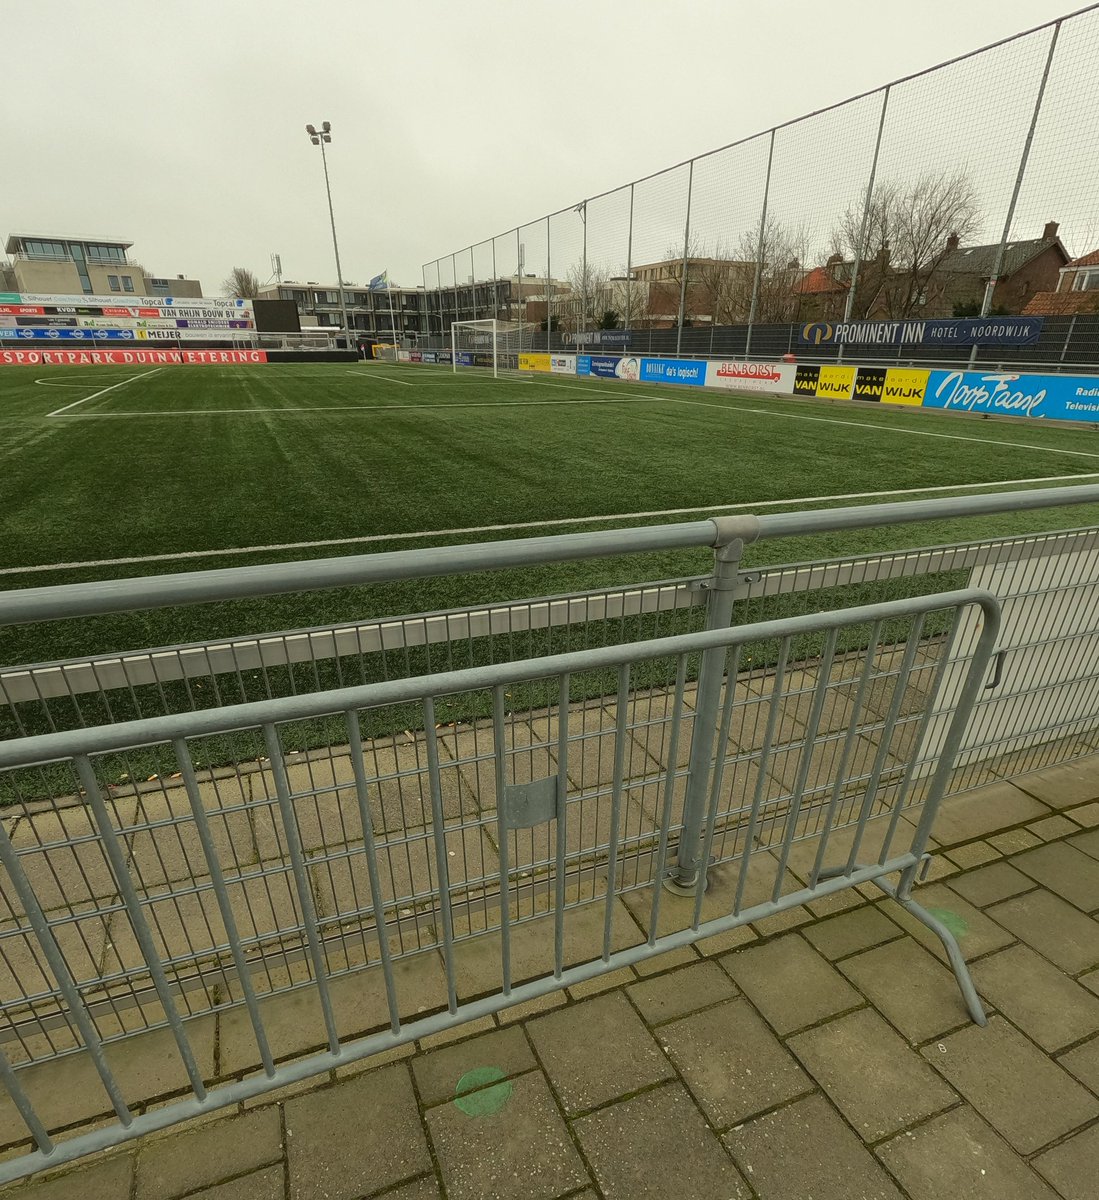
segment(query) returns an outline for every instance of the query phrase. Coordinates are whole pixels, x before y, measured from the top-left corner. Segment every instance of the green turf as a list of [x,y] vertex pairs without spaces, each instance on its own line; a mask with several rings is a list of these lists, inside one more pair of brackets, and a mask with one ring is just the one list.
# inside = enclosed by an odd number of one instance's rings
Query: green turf
[[[1090,431],[908,411],[562,378],[507,378],[388,364],[196,368],[4,368],[0,380],[0,587],[23,587],[693,519],[704,512],[612,519],[613,515],[841,495],[1099,472],[1099,440]],[[0,631],[0,665],[10,665],[543,595],[707,572],[708,550],[571,563],[12,628]],[[121,719],[171,708],[197,707],[674,633],[699,627],[698,610],[386,653],[372,659],[311,664],[223,680],[220,693],[201,683],[144,689],[22,710],[25,731]],[[1079,508],[764,542],[748,549],[747,566],[1091,523],[1095,512]],[[957,586],[954,574],[814,594],[813,607],[829,607]],[[237,734],[202,746],[198,766],[262,753],[256,738]],[[805,595],[741,605],[739,622],[806,610]],[[413,706],[364,719],[364,733],[392,732],[419,720]],[[439,719],[486,715],[484,695],[440,704]],[[24,568],[189,552],[201,557],[28,571]],[[294,731],[301,745],[322,743],[341,734],[323,720]],[[111,765],[117,776],[170,768],[173,763],[149,757]],[[575,679],[576,696],[614,690],[613,672]],[[667,681],[668,663],[637,672],[633,685]],[[515,705],[550,702],[537,686],[512,696]],[[0,714],[0,737],[17,733],[9,714]],[[488,525],[516,525],[501,531],[444,532]],[[287,547],[331,539],[332,546]]]

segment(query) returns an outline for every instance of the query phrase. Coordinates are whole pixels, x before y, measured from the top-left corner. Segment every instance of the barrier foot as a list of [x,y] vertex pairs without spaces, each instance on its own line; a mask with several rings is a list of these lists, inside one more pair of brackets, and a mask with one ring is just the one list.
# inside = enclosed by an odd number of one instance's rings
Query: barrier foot
[[[899,888],[884,878],[875,878],[872,882],[938,936],[944,947],[967,1009],[973,1021],[980,1027],[987,1026],[987,1016],[975,987],[969,970],[955,936],[945,925],[907,894],[914,871],[904,871]],[[841,869],[820,872],[822,878],[843,873]]]

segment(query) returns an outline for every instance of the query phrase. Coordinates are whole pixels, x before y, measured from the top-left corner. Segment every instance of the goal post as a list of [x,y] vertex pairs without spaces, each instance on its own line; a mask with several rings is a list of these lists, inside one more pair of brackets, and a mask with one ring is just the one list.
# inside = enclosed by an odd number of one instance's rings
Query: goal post
[[[500,322],[494,318],[481,320],[453,321],[451,325],[452,373],[457,373],[459,366],[487,365],[490,356],[493,377],[498,378],[502,334]],[[477,356],[483,357],[483,363],[478,365]]]

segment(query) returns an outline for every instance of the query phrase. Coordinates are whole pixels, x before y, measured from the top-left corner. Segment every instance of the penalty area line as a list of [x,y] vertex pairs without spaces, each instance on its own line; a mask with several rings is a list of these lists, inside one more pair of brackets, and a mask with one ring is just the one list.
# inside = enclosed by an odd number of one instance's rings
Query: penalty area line
[[[163,369],[162,367],[157,367],[136,376],[131,376],[96,392],[90,395],[54,410],[46,415],[52,417],[60,415],[71,409],[107,394],[128,384],[149,376]],[[87,416],[87,414],[78,414],[82,416]]]
[[1029,484],[1046,484],[1099,478],[1099,472],[957,484],[929,485],[919,487],[686,507],[581,517],[571,517],[433,530],[353,536],[349,537],[146,555],[0,568],[0,576],[13,576],[37,573],[88,568],[190,560],[401,541],[581,525],[674,516],[684,516],[843,501],[876,499],[1000,488]]

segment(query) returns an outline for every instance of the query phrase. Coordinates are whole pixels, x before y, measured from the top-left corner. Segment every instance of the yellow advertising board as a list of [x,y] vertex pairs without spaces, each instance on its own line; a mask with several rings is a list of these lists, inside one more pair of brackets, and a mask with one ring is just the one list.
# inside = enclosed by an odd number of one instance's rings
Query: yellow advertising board
[[821,365],[816,387],[816,396],[820,398],[839,399],[850,399],[855,381],[855,367],[841,366]]
[[551,372],[551,356],[547,353],[528,353],[519,355],[518,363],[520,371]]
[[886,372],[881,398],[882,402],[901,405],[918,406],[922,405],[926,390],[930,371],[925,369],[890,368]]

